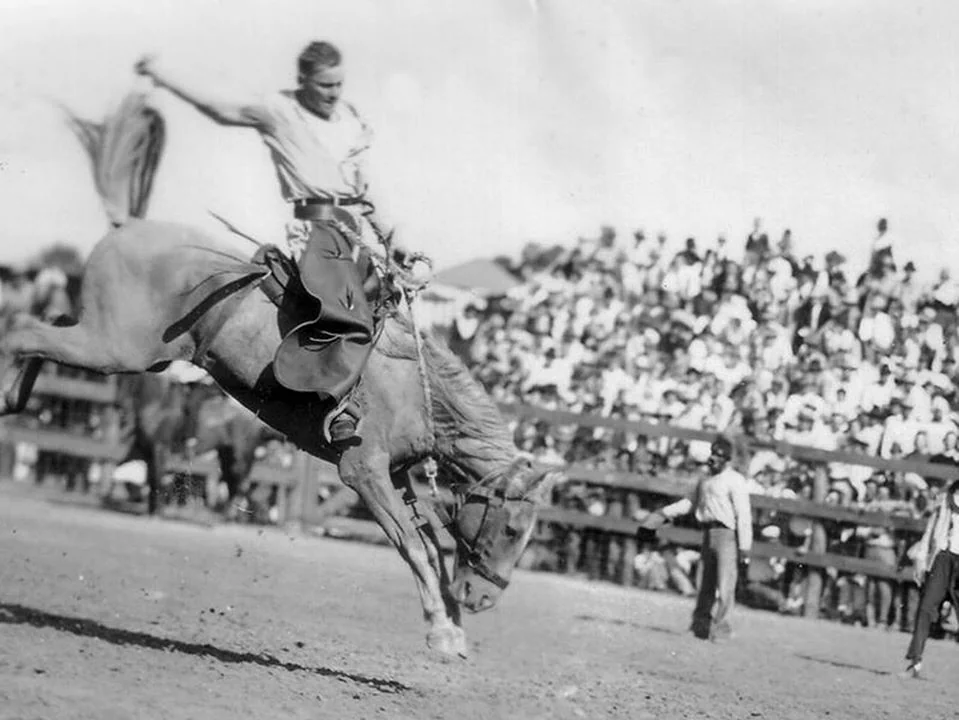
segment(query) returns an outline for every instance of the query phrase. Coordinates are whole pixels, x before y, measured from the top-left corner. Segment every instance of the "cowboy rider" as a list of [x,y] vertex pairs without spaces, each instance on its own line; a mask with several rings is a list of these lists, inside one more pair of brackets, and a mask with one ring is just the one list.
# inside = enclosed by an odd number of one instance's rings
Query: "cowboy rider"
[[288,242],[293,256],[312,250],[324,259],[309,272],[322,272],[322,279],[311,284],[322,289],[313,292],[323,305],[320,321],[324,340],[318,343],[317,358],[323,361],[324,388],[309,388],[333,399],[335,407],[328,416],[330,440],[336,445],[355,441],[359,411],[348,398],[372,349],[373,318],[364,290],[360,267],[361,257],[370,260],[365,246],[336,247],[341,242],[328,232],[322,232],[319,225],[348,212],[362,237],[389,238],[394,257],[403,265],[408,255],[396,245],[393,227],[373,201],[364,163],[371,144],[371,129],[352,105],[340,99],[345,76],[341,52],[330,42],[311,42],[298,56],[298,89],[275,92],[256,102],[236,104],[217,100],[158,69],[152,57],[141,58],[135,69],[221,125],[254,128],[269,149],[284,200],[292,204],[295,221],[288,225]]

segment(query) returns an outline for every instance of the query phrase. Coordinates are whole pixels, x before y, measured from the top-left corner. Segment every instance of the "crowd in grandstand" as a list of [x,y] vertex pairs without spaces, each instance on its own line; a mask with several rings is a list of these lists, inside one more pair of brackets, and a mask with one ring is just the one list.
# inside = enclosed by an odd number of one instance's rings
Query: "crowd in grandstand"
[[[788,228],[774,242],[758,220],[740,248],[721,235],[709,248],[688,237],[677,251],[662,234],[652,239],[639,230],[625,240],[608,228],[568,249],[530,247],[513,270],[524,281],[504,296],[469,304],[452,325],[452,344],[495,398],[564,410],[665,423],[693,429],[727,431],[828,450],[842,450],[890,459],[917,459],[959,465],[958,335],[955,317],[959,287],[945,268],[930,285],[918,282],[915,265],[894,248],[887,222],[882,218],[872,239],[870,266],[857,270],[836,250],[820,256],[800,253]],[[516,426],[518,445],[547,460],[653,472],[701,470],[709,454],[709,443],[529,421]],[[919,516],[933,501],[941,482],[912,473],[888,472],[851,464],[830,464],[827,502]],[[804,498],[811,497],[811,468],[769,450],[755,453],[744,469],[755,493]],[[855,532],[869,554],[894,562],[900,550],[886,531],[863,528]],[[665,584],[677,560],[646,552],[637,558],[637,569],[655,567],[656,583]],[[584,505],[603,515],[603,495],[594,493]],[[768,527],[770,538],[789,528]]]
[[[885,458],[926,458],[959,463],[959,419],[956,390],[959,337],[954,319],[959,289],[945,269],[932,286],[919,285],[912,262],[899,268],[880,231],[872,267],[856,275],[837,251],[822,258],[795,255],[789,229],[773,247],[757,220],[740,259],[734,259],[724,237],[705,250],[689,237],[679,252],[669,252],[664,234],[651,241],[640,231],[625,245],[608,229],[566,251],[527,256],[516,269],[525,280],[504,297],[469,305],[454,325],[454,343],[495,398],[573,411],[657,421],[695,429],[737,431],[827,450],[847,449]],[[516,430],[522,447],[549,459],[614,466],[700,467],[708,456],[708,443],[651,439],[599,430],[524,424]],[[875,472],[859,466],[834,465],[829,471],[836,502],[906,501],[921,512],[936,485],[919,476]],[[789,460],[769,452],[756,455],[747,469],[756,491],[796,497],[809,493],[804,476],[790,473]]]
[[4,325],[15,313],[25,311],[37,316],[52,320],[58,316],[71,313],[73,304],[71,293],[76,291],[67,275],[60,267],[51,264],[42,266],[28,268],[0,267],[0,320]]

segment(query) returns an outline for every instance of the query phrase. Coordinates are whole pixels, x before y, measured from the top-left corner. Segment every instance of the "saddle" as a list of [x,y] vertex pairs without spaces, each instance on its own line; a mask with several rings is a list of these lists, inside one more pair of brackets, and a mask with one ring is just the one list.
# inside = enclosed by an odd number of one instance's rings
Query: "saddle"
[[[262,244],[251,261],[270,271],[259,285],[260,290],[284,315],[283,338],[274,357],[274,370],[278,382],[288,389],[305,392],[318,392],[330,387],[331,377],[343,378],[337,391],[329,393],[336,404],[355,387],[366,359],[377,339],[384,320],[395,312],[401,295],[391,278],[377,270],[368,253],[362,254],[357,265],[362,280],[361,287],[372,314],[372,334],[358,333],[355,327],[343,327],[328,319],[332,313],[324,312],[323,298],[324,294],[323,279],[333,262],[345,260],[342,256],[331,254],[330,248],[345,248],[351,246],[337,228],[325,223],[315,223],[313,231],[332,235],[321,242],[309,242],[298,264],[273,244]],[[345,338],[352,340],[348,352],[325,353],[336,358],[324,363],[324,350]],[[343,362],[360,367],[342,368]],[[341,312],[352,308],[331,308]]]

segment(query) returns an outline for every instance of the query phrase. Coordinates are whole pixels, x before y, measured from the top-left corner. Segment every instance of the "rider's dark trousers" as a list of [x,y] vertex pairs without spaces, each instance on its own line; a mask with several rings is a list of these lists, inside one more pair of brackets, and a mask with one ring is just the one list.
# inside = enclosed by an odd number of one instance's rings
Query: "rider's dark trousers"
[[375,275],[368,252],[360,247],[355,261],[353,243],[343,234],[318,221],[309,221],[309,241],[299,260],[301,280],[306,291],[318,301],[318,314],[285,338],[284,344],[296,344],[289,352],[279,352],[275,362],[277,380],[291,389],[328,395],[336,404],[341,401],[357,382],[372,350],[373,315],[365,287]]

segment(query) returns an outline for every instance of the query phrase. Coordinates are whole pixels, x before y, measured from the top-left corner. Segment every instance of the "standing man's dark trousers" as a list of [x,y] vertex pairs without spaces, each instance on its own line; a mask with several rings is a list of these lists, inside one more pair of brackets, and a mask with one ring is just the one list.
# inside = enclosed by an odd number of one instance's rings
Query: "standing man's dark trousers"
[[925,645],[931,626],[939,617],[940,606],[947,597],[955,605],[955,586],[959,568],[959,555],[941,550],[936,556],[922,588],[912,639],[905,658],[913,663],[921,662]]
[[704,526],[701,560],[702,564],[702,577],[692,622],[692,631],[697,637],[705,639],[727,639],[731,633],[729,616],[735,601],[735,593],[738,576],[738,553],[735,531],[718,523],[711,523]]

